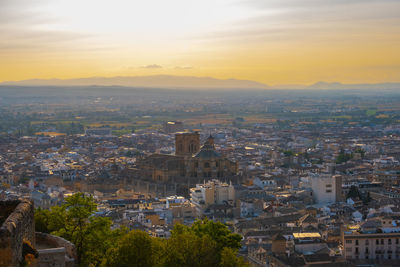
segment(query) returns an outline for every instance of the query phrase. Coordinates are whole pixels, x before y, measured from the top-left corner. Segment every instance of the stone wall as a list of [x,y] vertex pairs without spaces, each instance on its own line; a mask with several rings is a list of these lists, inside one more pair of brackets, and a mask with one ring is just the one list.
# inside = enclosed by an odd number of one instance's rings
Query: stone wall
[[49,266],[49,262],[50,263],[56,266],[76,266],[77,253],[74,245],[70,242],[60,237],[44,233],[36,232],[36,246],[38,249],[39,255],[38,262],[38,266]]
[[46,267],[53,266],[62,267],[66,267],[66,259],[65,257],[66,251],[64,247],[60,247],[62,248],[56,248],[42,249],[38,250],[39,254],[39,256],[37,260],[37,267]]
[[23,260],[22,250],[24,241],[28,241],[32,244],[35,244],[34,217],[34,207],[32,201],[26,200],[14,200],[10,201],[0,201],[0,216],[4,216],[0,222],[4,221],[0,228],[0,266],[20,266],[20,264]]

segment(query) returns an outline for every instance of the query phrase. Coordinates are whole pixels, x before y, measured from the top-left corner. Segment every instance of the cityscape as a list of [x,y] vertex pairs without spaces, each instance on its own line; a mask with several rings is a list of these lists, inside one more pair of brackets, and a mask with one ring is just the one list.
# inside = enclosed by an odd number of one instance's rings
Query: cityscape
[[67,267],[90,266],[130,266],[313,267],[400,266],[400,38],[400,4],[396,1],[304,1],[203,1],[150,1],[144,4],[137,1],[52,1],[0,1],[0,59],[0,97],[0,266]]

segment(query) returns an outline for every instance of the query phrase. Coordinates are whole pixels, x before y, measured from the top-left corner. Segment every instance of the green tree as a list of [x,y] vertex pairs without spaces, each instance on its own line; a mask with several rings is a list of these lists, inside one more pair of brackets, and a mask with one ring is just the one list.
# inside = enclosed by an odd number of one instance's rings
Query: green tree
[[221,261],[221,254],[224,248],[229,248],[236,252],[241,246],[241,236],[237,234],[233,234],[224,224],[207,219],[195,221],[191,227],[178,224],[173,229],[171,238],[167,241],[168,251],[172,253],[167,255],[167,267],[174,263],[174,266],[218,266]]
[[208,235],[217,243],[218,249],[219,254],[225,246],[226,247],[235,249],[239,249],[241,246],[240,242],[242,238],[239,234],[235,234],[230,231],[225,225],[219,222],[215,222],[207,219],[201,220],[196,220],[193,224],[189,229],[194,232],[197,236],[201,236]]
[[175,266],[179,267],[190,266],[196,267],[207,266],[218,266],[219,262],[219,256],[217,252],[217,244],[209,235],[198,236],[192,231],[186,229],[181,232],[174,232],[171,237],[171,238],[166,241],[162,266]]
[[356,186],[352,185],[347,195],[346,194],[346,198],[357,198],[361,199],[361,194]]
[[361,147],[357,147],[355,151],[353,152],[358,153],[360,153],[362,159],[363,157],[364,159],[365,153],[365,149],[364,151]]
[[236,251],[233,249],[225,247],[222,251],[221,254],[221,261],[220,266],[223,267],[241,267],[250,266],[244,261],[245,260],[241,257],[236,256]]
[[293,156],[294,154],[295,153],[291,150],[284,150],[283,152],[286,157]]
[[353,158],[353,157],[352,153],[345,153],[344,150],[341,150],[337,158],[336,159],[336,164],[339,164],[344,163],[348,161]]
[[116,246],[109,249],[101,266],[132,266],[136,267],[147,266],[156,266],[167,267],[171,266],[182,267],[190,266],[192,267],[227,266],[246,266],[241,258],[236,258],[237,251],[240,246],[241,237],[236,234],[232,234],[225,225],[205,219],[196,221],[191,227],[178,224],[173,228],[170,239],[164,239],[154,238],[141,231],[132,231],[119,241]]
[[363,200],[363,204],[366,205],[370,202],[372,201],[372,197],[370,196],[370,192],[367,192],[367,195],[361,200]]
[[35,231],[45,233],[49,233],[52,231],[49,229],[50,211],[48,210],[39,208],[37,209],[36,209],[34,214],[35,226]]
[[80,266],[98,266],[101,262],[104,255],[107,250],[114,245],[117,240],[124,234],[124,230],[111,230],[112,221],[108,218],[95,217],[91,215],[96,211],[97,207],[92,197],[86,196],[82,193],[77,193],[65,199],[65,203],[60,206],[55,206],[49,211],[41,210],[37,209],[35,213],[36,223],[36,230],[50,233],[64,238],[70,241],[76,246],[77,252],[77,259]]
[[116,246],[108,250],[106,256],[101,265],[101,266],[114,267],[139,267],[156,266],[160,266],[160,256],[162,249],[162,242],[151,237],[144,231],[134,230],[125,235],[117,244]]

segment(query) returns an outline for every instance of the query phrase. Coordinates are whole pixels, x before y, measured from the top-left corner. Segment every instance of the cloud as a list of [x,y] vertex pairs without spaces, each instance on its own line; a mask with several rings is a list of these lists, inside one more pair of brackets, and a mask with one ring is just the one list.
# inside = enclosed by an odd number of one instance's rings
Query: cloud
[[186,70],[193,69],[193,67],[191,66],[176,66],[175,69],[178,70]]
[[90,51],[98,50],[99,45],[91,39],[95,37],[95,34],[91,34],[72,31],[66,29],[58,30],[54,28],[60,21],[60,19],[43,11],[43,6],[51,2],[51,0],[39,0],[35,1],[25,0],[0,0],[0,56],[14,52],[18,53],[22,52],[40,54],[48,54],[53,52],[58,53],[61,48],[64,52],[73,51],[86,51],[88,46],[81,45],[91,43]]
[[142,66],[139,68],[146,69],[159,69],[164,68],[160,65],[156,64],[152,64],[148,65]]
[[274,42],[304,40],[309,41],[319,40],[329,42],[338,40],[345,41],[352,38],[357,40],[361,38],[368,39],[382,38],[383,32],[388,33],[385,37],[395,36],[398,32],[400,20],[399,12],[400,2],[393,0],[275,0],[266,1],[262,0],[243,0],[237,3],[245,9],[256,10],[253,15],[232,23],[224,29],[217,29],[208,33],[203,37],[207,40],[223,41],[230,42],[235,41],[248,43],[253,42]]

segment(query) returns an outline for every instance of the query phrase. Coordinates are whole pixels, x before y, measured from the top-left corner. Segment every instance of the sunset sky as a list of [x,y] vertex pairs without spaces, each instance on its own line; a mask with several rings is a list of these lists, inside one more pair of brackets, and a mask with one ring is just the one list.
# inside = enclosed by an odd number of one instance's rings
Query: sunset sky
[[38,78],[71,78],[101,76],[135,76],[161,74],[203,76],[222,78],[248,79],[272,85],[281,84],[310,84],[318,81],[352,83],[400,82],[400,0],[394,0],[139,0],[0,0],[0,81],[18,80]]

